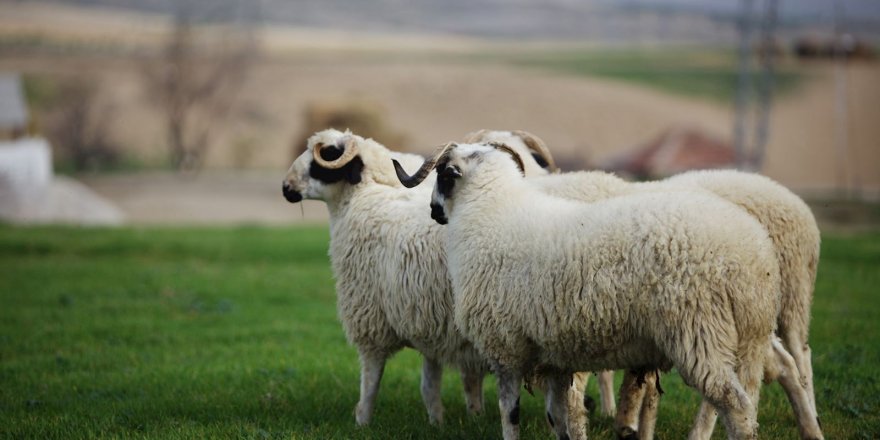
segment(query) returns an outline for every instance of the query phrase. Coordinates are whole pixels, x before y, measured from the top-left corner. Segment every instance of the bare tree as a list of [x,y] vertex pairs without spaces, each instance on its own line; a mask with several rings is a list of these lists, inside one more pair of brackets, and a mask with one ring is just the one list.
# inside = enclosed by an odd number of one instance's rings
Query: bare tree
[[171,165],[180,171],[195,170],[202,166],[207,152],[213,141],[214,129],[228,118],[256,55],[256,44],[253,31],[249,26],[220,25],[213,32],[196,29],[190,12],[180,12],[176,17],[174,27],[166,44],[159,56],[149,60],[142,70],[148,95],[164,114]]
[[68,161],[74,170],[79,171],[95,170],[116,165],[119,159],[119,150],[110,139],[109,128],[113,119],[113,105],[100,98],[96,82],[85,77],[77,77],[67,79],[59,83],[57,95],[45,116],[46,133],[62,160]]

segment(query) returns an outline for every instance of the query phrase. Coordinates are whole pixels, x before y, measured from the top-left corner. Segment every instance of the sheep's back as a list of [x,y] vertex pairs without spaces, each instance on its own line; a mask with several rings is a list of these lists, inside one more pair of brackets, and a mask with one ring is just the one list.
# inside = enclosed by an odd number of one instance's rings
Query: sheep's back
[[450,224],[449,261],[455,291],[456,325],[484,351],[498,350],[494,357],[527,358],[540,346],[564,359],[563,351],[578,352],[582,360],[607,356],[616,351],[633,351],[620,356],[652,355],[643,342],[657,336],[656,322],[679,323],[684,312],[709,304],[720,306],[720,318],[731,324],[742,319],[744,331],[757,334],[772,328],[775,306],[772,293],[756,291],[771,289],[776,279],[775,258],[763,228],[735,206],[705,195],[684,192],[676,195],[662,194],[635,195],[586,204],[534,197],[485,212],[480,218],[463,217]]
[[805,340],[809,325],[809,317],[819,256],[820,234],[812,212],[802,199],[775,181],[760,175],[730,170],[713,170],[685,173],[667,180],[672,183],[703,188],[745,209],[765,227],[774,245],[780,268],[782,301],[779,319],[779,329],[782,333],[791,328],[801,333]]

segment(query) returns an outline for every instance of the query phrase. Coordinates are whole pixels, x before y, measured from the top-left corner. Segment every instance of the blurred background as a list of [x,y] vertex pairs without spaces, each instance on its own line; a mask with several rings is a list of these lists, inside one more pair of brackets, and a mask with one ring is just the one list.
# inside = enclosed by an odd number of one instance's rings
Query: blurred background
[[281,196],[279,181],[312,132],[330,127],[348,129],[399,150],[424,153],[436,145],[478,129],[525,129],[545,139],[564,170],[594,168],[611,170],[632,179],[653,179],[695,168],[736,167],[765,173],[809,199],[824,227],[873,227],[880,220],[880,3],[875,0],[645,0],[635,1],[516,0],[382,1],[338,0],[74,0],[53,2],[0,0],[0,220],[16,223],[131,224],[278,224],[325,221],[327,215],[322,203],[287,204]]

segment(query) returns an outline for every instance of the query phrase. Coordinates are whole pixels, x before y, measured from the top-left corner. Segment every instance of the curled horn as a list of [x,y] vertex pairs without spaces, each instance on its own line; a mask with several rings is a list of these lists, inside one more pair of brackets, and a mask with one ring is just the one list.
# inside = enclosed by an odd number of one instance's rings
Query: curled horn
[[335,160],[329,161],[322,158],[320,154],[321,150],[326,146],[322,143],[317,143],[313,148],[313,158],[320,166],[329,169],[339,169],[353,159],[358,152],[354,137],[350,135],[346,135],[344,138],[344,150],[341,156]]
[[522,174],[525,175],[525,169],[524,164],[519,154],[514,150],[510,147],[502,143],[496,142],[491,142],[487,144],[498,150],[505,152],[510,155],[517,165]]
[[487,134],[489,134],[491,131],[487,129],[481,129],[477,131],[469,134],[464,138],[464,143],[477,143],[484,140]]
[[542,157],[547,162],[549,170],[552,172],[558,172],[559,170],[548,148],[542,139],[524,130],[512,130],[512,134],[521,138],[527,147]]
[[408,188],[412,188],[418,185],[428,176],[442,156],[450,149],[457,147],[457,144],[451,142],[439,147],[428,157],[419,169],[410,177],[397,160],[392,159],[395,169],[398,178],[403,185]]

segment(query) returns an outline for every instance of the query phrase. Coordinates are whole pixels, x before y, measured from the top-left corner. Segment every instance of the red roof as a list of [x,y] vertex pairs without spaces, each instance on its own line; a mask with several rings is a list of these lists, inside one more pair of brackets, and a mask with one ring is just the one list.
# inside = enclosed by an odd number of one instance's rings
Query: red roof
[[688,128],[674,128],[668,130],[649,142],[608,160],[604,169],[632,175],[639,178],[659,178],[694,169],[729,168],[736,167],[736,156],[734,148],[725,141],[696,129]]

